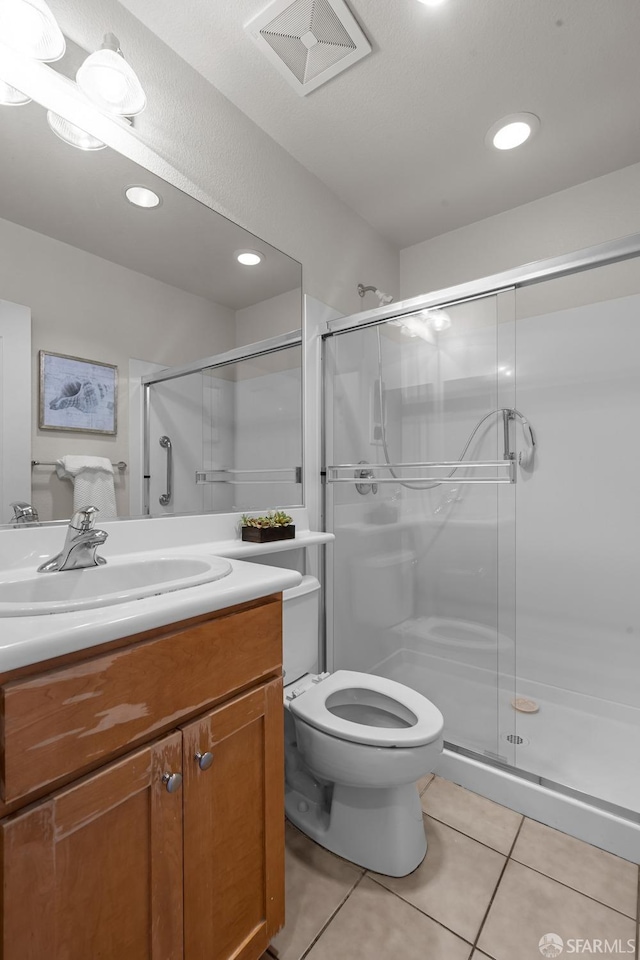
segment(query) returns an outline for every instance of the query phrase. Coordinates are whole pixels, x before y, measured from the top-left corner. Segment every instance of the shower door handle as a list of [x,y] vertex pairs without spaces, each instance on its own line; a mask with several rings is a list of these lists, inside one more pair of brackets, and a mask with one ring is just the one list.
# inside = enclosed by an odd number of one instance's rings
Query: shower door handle
[[172,499],[172,485],[173,463],[172,444],[171,439],[165,435],[159,438],[160,446],[167,449],[167,465],[166,492],[159,497],[160,504],[164,506],[168,505]]

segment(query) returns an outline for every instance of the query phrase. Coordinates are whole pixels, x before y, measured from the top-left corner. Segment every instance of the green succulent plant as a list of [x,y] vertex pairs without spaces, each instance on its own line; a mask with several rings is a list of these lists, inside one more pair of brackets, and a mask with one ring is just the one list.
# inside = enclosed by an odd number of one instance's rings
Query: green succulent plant
[[254,517],[243,514],[241,518],[241,522],[242,526],[261,528],[270,528],[286,526],[292,524],[292,517],[282,511],[269,511],[266,515]]

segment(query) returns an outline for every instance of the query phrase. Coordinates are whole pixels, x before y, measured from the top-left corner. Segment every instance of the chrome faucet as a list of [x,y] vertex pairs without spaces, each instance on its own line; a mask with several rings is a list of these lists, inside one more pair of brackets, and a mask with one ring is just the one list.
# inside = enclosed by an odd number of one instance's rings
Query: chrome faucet
[[26,524],[35,524],[39,523],[39,517],[36,508],[26,502],[21,501],[11,502],[10,506],[14,512],[13,522],[15,526]]
[[76,512],[71,519],[67,531],[65,542],[61,552],[38,567],[38,572],[47,572],[64,571],[102,565],[106,564],[106,559],[96,554],[97,548],[105,542],[108,536],[106,532],[95,528],[95,515],[100,511],[94,506],[89,506]]

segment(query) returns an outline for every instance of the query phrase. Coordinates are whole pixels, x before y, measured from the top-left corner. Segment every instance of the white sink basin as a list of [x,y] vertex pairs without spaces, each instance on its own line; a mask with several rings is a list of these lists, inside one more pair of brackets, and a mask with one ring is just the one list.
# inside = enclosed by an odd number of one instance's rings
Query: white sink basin
[[75,570],[40,573],[33,571],[15,571],[0,581],[0,617],[29,616],[71,612],[77,610],[106,606],[189,588],[226,577],[233,569],[228,561],[215,557],[178,556],[174,557],[147,558],[139,557],[134,560],[110,560],[106,565]]

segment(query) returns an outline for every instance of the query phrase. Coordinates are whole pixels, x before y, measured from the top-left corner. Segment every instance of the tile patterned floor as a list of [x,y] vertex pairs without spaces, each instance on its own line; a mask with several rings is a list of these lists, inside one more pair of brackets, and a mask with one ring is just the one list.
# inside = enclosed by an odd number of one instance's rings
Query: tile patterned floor
[[550,932],[564,939],[589,941],[586,946],[570,943],[559,957],[602,954],[621,960],[638,960],[638,866],[529,819],[443,779],[429,776],[419,783],[429,845],[428,856],[410,876],[397,879],[367,872],[327,852],[287,823],[286,926],[273,941],[263,960],[412,960],[542,960],[538,941]]

